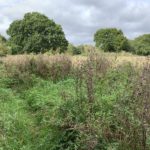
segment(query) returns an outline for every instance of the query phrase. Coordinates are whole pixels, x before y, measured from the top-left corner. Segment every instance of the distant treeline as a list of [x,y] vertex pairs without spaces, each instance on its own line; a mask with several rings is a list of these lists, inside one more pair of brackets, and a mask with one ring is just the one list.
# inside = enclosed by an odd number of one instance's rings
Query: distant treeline
[[[8,40],[0,34],[0,56],[8,54],[12,54],[33,53],[38,53],[53,52],[51,53],[57,52],[62,53],[68,50],[69,51],[71,50],[72,54],[80,54],[82,53],[83,45],[79,46],[78,47],[73,45],[68,42],[65,36],[65,34],[61,26],[57,24],[46,16],[37,12],[30,12],[32,13],[27,13],[25,14],[23,19],[21,20],[16,20],[11,23],[7,31],[8,36],[9,34],[9,38]],[[102,29],[99,29],[94,35],[94,40],[96,48],[97,48],[105,52],[116,52],[125,51],[140,55],[150,55],[150,34],[145,34],[138,37],[133,40],[130,40],[125,37],[122,31],[122,30],[115,28],[106,28]]]

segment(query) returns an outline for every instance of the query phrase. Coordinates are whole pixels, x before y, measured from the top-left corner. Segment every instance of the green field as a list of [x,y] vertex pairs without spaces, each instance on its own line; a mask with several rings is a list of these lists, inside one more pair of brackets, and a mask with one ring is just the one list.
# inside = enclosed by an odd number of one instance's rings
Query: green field
[[71,58],[66,55],[46,56],[48,55],[31,56],[19,55],[17,56],[11,56],[1,59],[0,70],[0,150],[142,150],[150,149],[150,135],[149,119],[150,113],[150,66],[148,62],[148,59],[143,62],[142,67],[137,67],[130,62],[122,62],[115,66],[108,59],[108,57],[99,55],[91,55],[85,58]]

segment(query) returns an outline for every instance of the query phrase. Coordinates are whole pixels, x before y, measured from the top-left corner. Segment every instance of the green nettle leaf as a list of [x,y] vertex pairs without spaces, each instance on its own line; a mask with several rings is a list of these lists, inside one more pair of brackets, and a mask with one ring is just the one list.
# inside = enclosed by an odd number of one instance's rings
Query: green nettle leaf
[[123,50],[125,51],[129,51],[129,43],[126,37],[124,36],[122,31],[115,28],[108,28],[104,29],[101,29],[96,32],[94,36],[94,40],[96,43],[96,47],[98,47],[107,52],[107,51],[110,52],[118,52]]
[[49,18],[44,15],[37,12],[33,12],[31,13],[27,13],[25,14],[23,19],[21,20],[17,20],[12,23],[7,31],[8,35],[10,36],[9,43],[9,44],[12,48],[12,52],[13,54],[20,53],[24,53],[24,52],[28,53],[32,52],[37,53],[41,52],[42,53],[46,51],[44,50],[54,50],[54,51],[58,49],[61,51],[59,52],[65,52],[63,51],[67,50],[68,42],[65,37],[65,35],[60,25],[57,25],[54,21],[49,19]]

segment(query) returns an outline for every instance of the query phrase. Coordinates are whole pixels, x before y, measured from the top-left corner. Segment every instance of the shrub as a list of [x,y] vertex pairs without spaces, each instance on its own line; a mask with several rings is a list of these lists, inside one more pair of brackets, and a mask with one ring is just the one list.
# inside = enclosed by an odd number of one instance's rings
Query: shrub
[[81,48],[79,47],[74,47],[73,50],[73,55],[78,55],[82,53]]
[[80,45],[81,46],[74,46],[73,44],[69,44],[68,47],[68,51],[67,49],[68,53],[75,55],[78,55],[83,53],[84,51],[84,46]]
[[140,55],[146,55],[144,56],[150,55],[150,34],[146,34],[141,36],[140,36],[131,41],[130,42],[134,50],[134,53]]
[[8,48],[5,44],[1,44],[0,42],[0,56],[6,56],[7,54],[11,54],[11,51],[9,47]]
[[11,49],[8,47],[6,42],[8,41],[5,39],[6,38],[0,35],[0,56],[4,56],[8,54],[11,54]]

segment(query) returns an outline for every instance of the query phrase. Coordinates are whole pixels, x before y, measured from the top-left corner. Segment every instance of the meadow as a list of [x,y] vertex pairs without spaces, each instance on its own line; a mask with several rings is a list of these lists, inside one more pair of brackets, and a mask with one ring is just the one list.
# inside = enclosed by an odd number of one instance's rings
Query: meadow
[[40,55],[11,55],[0,58],[0,144],[0,150],[146,150],[150,149],[150,91],[150,64],[149,57],[132,55],[125,53],[102,53],[92,52],[87,55],[72,56],[68,54],[58,55],[38,54]]

